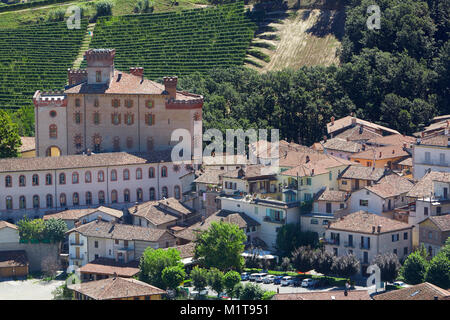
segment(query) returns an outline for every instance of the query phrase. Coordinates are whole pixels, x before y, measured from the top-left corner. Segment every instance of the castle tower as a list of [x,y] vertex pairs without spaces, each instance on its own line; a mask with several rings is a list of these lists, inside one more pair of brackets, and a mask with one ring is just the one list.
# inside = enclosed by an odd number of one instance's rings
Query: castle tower
[[115,49],[90,49],[85,52],[84,56],[86,60],[87,64],[87,69],[86,67],[88,84],[106,84],[108,87],[114,75],[114,65]]

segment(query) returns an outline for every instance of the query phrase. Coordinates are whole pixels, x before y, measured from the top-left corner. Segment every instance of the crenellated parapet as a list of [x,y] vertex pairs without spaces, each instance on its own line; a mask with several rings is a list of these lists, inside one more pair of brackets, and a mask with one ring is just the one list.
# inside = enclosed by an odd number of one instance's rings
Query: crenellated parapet
[[200,97],[195,99],[181,100],[169,99],[166,103],[166,109],[201,109],[203,105],[203,97],[199,96]]
[[37,107],[53,106],[60,107],[66,107],[67,105],[67,97],[64,92],[65,91],[51,91],[43,92],[39,90],[37,91],[36,91],[33,97],[33,102],[36,108]]
[[68,69],[68,84],[71,85],[75,85],[84,82],[86,82],[88,77],[88,74],[86,69]]
[[89,67],[93,63],[98,62],[102,62],[108,65],[112,65],[114,60],[115,54],[115,49],[90,49],[85,52],[84,56],[87,62],[87,66]]

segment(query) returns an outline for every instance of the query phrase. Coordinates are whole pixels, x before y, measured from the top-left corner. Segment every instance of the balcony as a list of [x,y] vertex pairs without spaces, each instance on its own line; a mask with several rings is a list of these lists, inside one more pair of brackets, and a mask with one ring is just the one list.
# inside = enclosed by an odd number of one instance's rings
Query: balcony
[[263,220],[265,222],[275,223],[280,224],[284,224],[286,223],[286,219],[282,218],[284,219],[273,219],[269,216],[265,216]]
[[70,240],[70,245],[73,246],[82,246],[84,245],[84,241],[82,240],[76,241],[72,240],[71,242]]
[[340,244],[340,243],[339,239],[324,239],[325,244],[334,245],[335,245],[339,246]]
[[354,242],[350,242],[346,241],[345,243],[344,241],[344,247],[354,248],[355,247]]
[[366,250],[370,250],[370,245],[366,243],[360,243],[360,249]]

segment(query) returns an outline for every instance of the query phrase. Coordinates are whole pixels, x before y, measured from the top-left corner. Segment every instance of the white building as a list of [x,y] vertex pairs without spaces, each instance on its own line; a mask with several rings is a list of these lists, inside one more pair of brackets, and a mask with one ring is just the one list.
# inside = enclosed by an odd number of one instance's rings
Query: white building
[[421,179],[426,174],[427,170],[442,172],[450,172],[450,146],[448,129],[443,130],[417,139],[417,143],[413,147],[413,175],[415,179]]

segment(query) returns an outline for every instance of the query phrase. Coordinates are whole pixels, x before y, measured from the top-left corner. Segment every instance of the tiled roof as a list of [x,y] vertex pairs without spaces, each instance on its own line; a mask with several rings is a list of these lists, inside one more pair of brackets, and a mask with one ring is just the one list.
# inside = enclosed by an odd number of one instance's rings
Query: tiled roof
[[359,125],[357,125],[349,128],[333,137],[347,140],[352,141],[365,141],[376,138],[382,137],[382,135],[378,133],[375,132],[374,129],[370,129],[366,127]]
[[332,290],[330,291],[318,291],[314,292],[292,293],[282,293],[274,295],[273,300],[371,300],[368,290],[349,290],[346,297],[343,290]]
[[364,180],[377,181],[383,177],[385,173],[385,171],[383,168],[379,168],[369,167],[358,165],[350,165],[346,170],[341,173],[340,178],[351,179],[357,179]]
[[450,173],[444,172],[440,172],[432,171],[425,174],[414,186],[407,194],[408,197],[419,198],[429,197],[430,193],[434,193],[434,185],[433,181],[437,181],[441,182],[450,183]]
[[375,157],[375,160],[386,159],[401,157],[406,157],[411,155],[407,151],[403,150],[403,146],[393,145],[394,146],[389,146],[370,148],[366,148],[366,150],[356,154],[350,156],[355,159],[362,159],[373,160]]
[[[146,94],[161,95],[165,90],[164,85],[132,74],[116,70],[114,71],[114,75],[108,87],[106,84],[89,84],[86,82],[73,86],[65,90],[64,93],[69,94]],[[202,99],[202,96],[198,95],[190,94],[183,92],[177,90],[176,96],[176,100],[189,100]]]
[[398,165],[407,166],[408,166],[412,167],[413,163],[412,165],[412,157],[408,157],[410,158],[407,158],[403,160],[397,162]]
[[10,228],[18,230],[18,226],[15,225],[5,221],[0,221],[0,229],[7,228],[7,227]]
[[347,194],[346,192],[337,190],[331,190],[327,187],[328,188],[323,189],[315,195],[314,200],[317,201],[324,201],[339,202],[343,202],[346,200]]
[[325,155],[325,157],[321,159],[315,161],[311,161],[305,164],[303,164],[282,172],[281,175],[292,176],[299,176],[299,177],[316,175],[328,173],[329,169],[332,168],[354,164],[353,162],[343,159],[329,155]]
[[352,126],[352,118],[356,119],[356,124],[361,124],[365,126],[370,128],[377,129],[396,134],[399,134],[399,132],[395,130],[364,120],[355,117],[349,116],[347,116],[340,119],[334,121],[333,125],[332,122],[327,123],[327,129],[328,133],[331,133],[348,127]]
[[410,145],[415,143],[416,142],[416,138],[399,134],[394,134],[392,135],[384,136],[376,138],[373,138],[367,141],[367,143],[387,146],[388,145],[396,145],[403,146],[403,144],[407,144],[407,147],[410,147]]
[[101,238],[128,240],[136,240],[154,242],[158,241],[164,234],[168,233],[167,230],[150,228],[131,225],[127,225],[118,223],[105,222],[96,220],[69,230],[67,233],[75,232],[76,231],[85,236],[89,236]]
[[53,219],[74,220],[78,220],[85,216],[89,215],[96,212],[102,212],[110,215],[116,218],[122,218],[123,212],[120,210],[102,206],[97,208],[75,209],[62,211],[57,213],[44,215],[43,220]]
[[231,171],[228,171],[222,174],[222,177],[231,178],[241,178],[247,180],[262,177],[268,178],[276,175],[276,173],[271,170],[269,166],[262,165],[258,164],[260,165],[249,165],[244,168],[240,169],[236,169]]
[[163,151],[157,151],[150,153],[128,153],[124,152],[104,153],[85,155],[67,155],[56,157],[47,157],[44,162],[42,158],[38,157],[28,158],[14,158],[0,159],[0,172],[17,172],[41,170],[67,169],[78,168],[100,167],[103,166],[116,166],[136,164],[157,163],[162,161],[167,162],[171,162],[171,150],[165,150]]
[[280,151],[279,160],[279,167],[295,167],[301,164],[305,164],[309,161],[316,161],[322,159],[326,159],[327,155],[324,154],[309,148],[308,150],[302,151]]
[[116,274],[120,277],[132,277],[139,273],[139,261],[135,260],[127,263],[119,262],[109,258],[98,258],[81,267],[79,270],[80,273],[92,273],[106,275],[112,275]]
[[193,241],[196,239],[196,234],[197,232],[206,230],[210,227],[212,222],[218,222],[222,221],[228,223],[236,224],[240,228],[244,228],[261,225],[256,221],[244,213],[231,211],[222,209],[213,214],[205,219],[205,221],[198,222],[189,227],[184,230],[177,233],[176,236],[177,237],[188,240]]
[[434,300],[436,296],[440,300],[443,298],[450,298],[450,292],[427,282],[425,282],[420,284],[396,290],[391,291],[373,296],[373,300]]
[[436,146],[447,147],[448,145],[448,143],[449,137],[443,134],[439,134],[437,135],[432,135],[427,137],[421,138],[420,143],[422,145],[427,145]]
[[323,145],[321,143],[317,142],[315,143],[311,146],[311,150],[312,149],[316,151],[323,151],[324,149]]
[[0,266],[1,268],[6,267],[20,267],[25,266],[29,264],[26,252],[23,250],[12,250],[8,251],[0,251]]
[[22,144],[20,148],[20,152],[24,152],[31,151],[36,149],[35,142],[35,137],[21,137],[21,142]]
[[219,185],[220,183],[220,176],[227,171],[222,170],[208,169],[205,170],[205,171],[200,173],[200,176],[195,179],[194,182],[199,183],[208,184]]
[[410,191],[414,185],[411,181],[403,177],[396,174],[390,174],[392,175],[387,175],[380,179],[377,183],[370,186],[364,188],[374,193],[383,198],[393,197],[399,195],[404,194]]
[[176,221],[181,218],[176,215],[176,213],[179,214],[179,216],[186,215],[193,213],[193,210],[189,208],[184,205],[178,200],[172,197],[170,198],[161,200],[149,201],[145,202],[129,208],[129,214],[137,216],[142,217],[149,221],[155,225],[159,225]]
[[334,230],[349,231],[359,233],[372,234],[373,228],[371,227],[375,227],[377,234],[377,227],[381,226],[381,233],[385,233],[399,230],[403,230],[409,228],[413,228],[409,224],[392,219],[387,218],[376,214],[370,213],[363,211],[359,211],[347,215],[335,221],[330,223],[329,229]]
[[177,246],[173,247],[165,248],[163,249],[166,250],[170,248],[173,248],[179,251],[180,255],[180,258],[183,259],[194,257],[195,247],[196,243],[194,242],[189,242],[189,243],[182,245]]
[[435,216],[431,216],[426,219],[428,219],[432,222],[443,232],[450,231],[450,214],[444,214],[446,215]]
[[131,278],[113,277],[115,278],[109,278],[96,281],[91,281],[68,286],[68,288],[96,300],[106,300],[131,297],[153,295],[165,294],[165,291],[141,281]]
[[360,151],[362,146],[358,143],[344,139],[338,138],[332,138],[323,143],[323,147],[326,149],[333,150],[342,151],[352,153],[356,153]]

